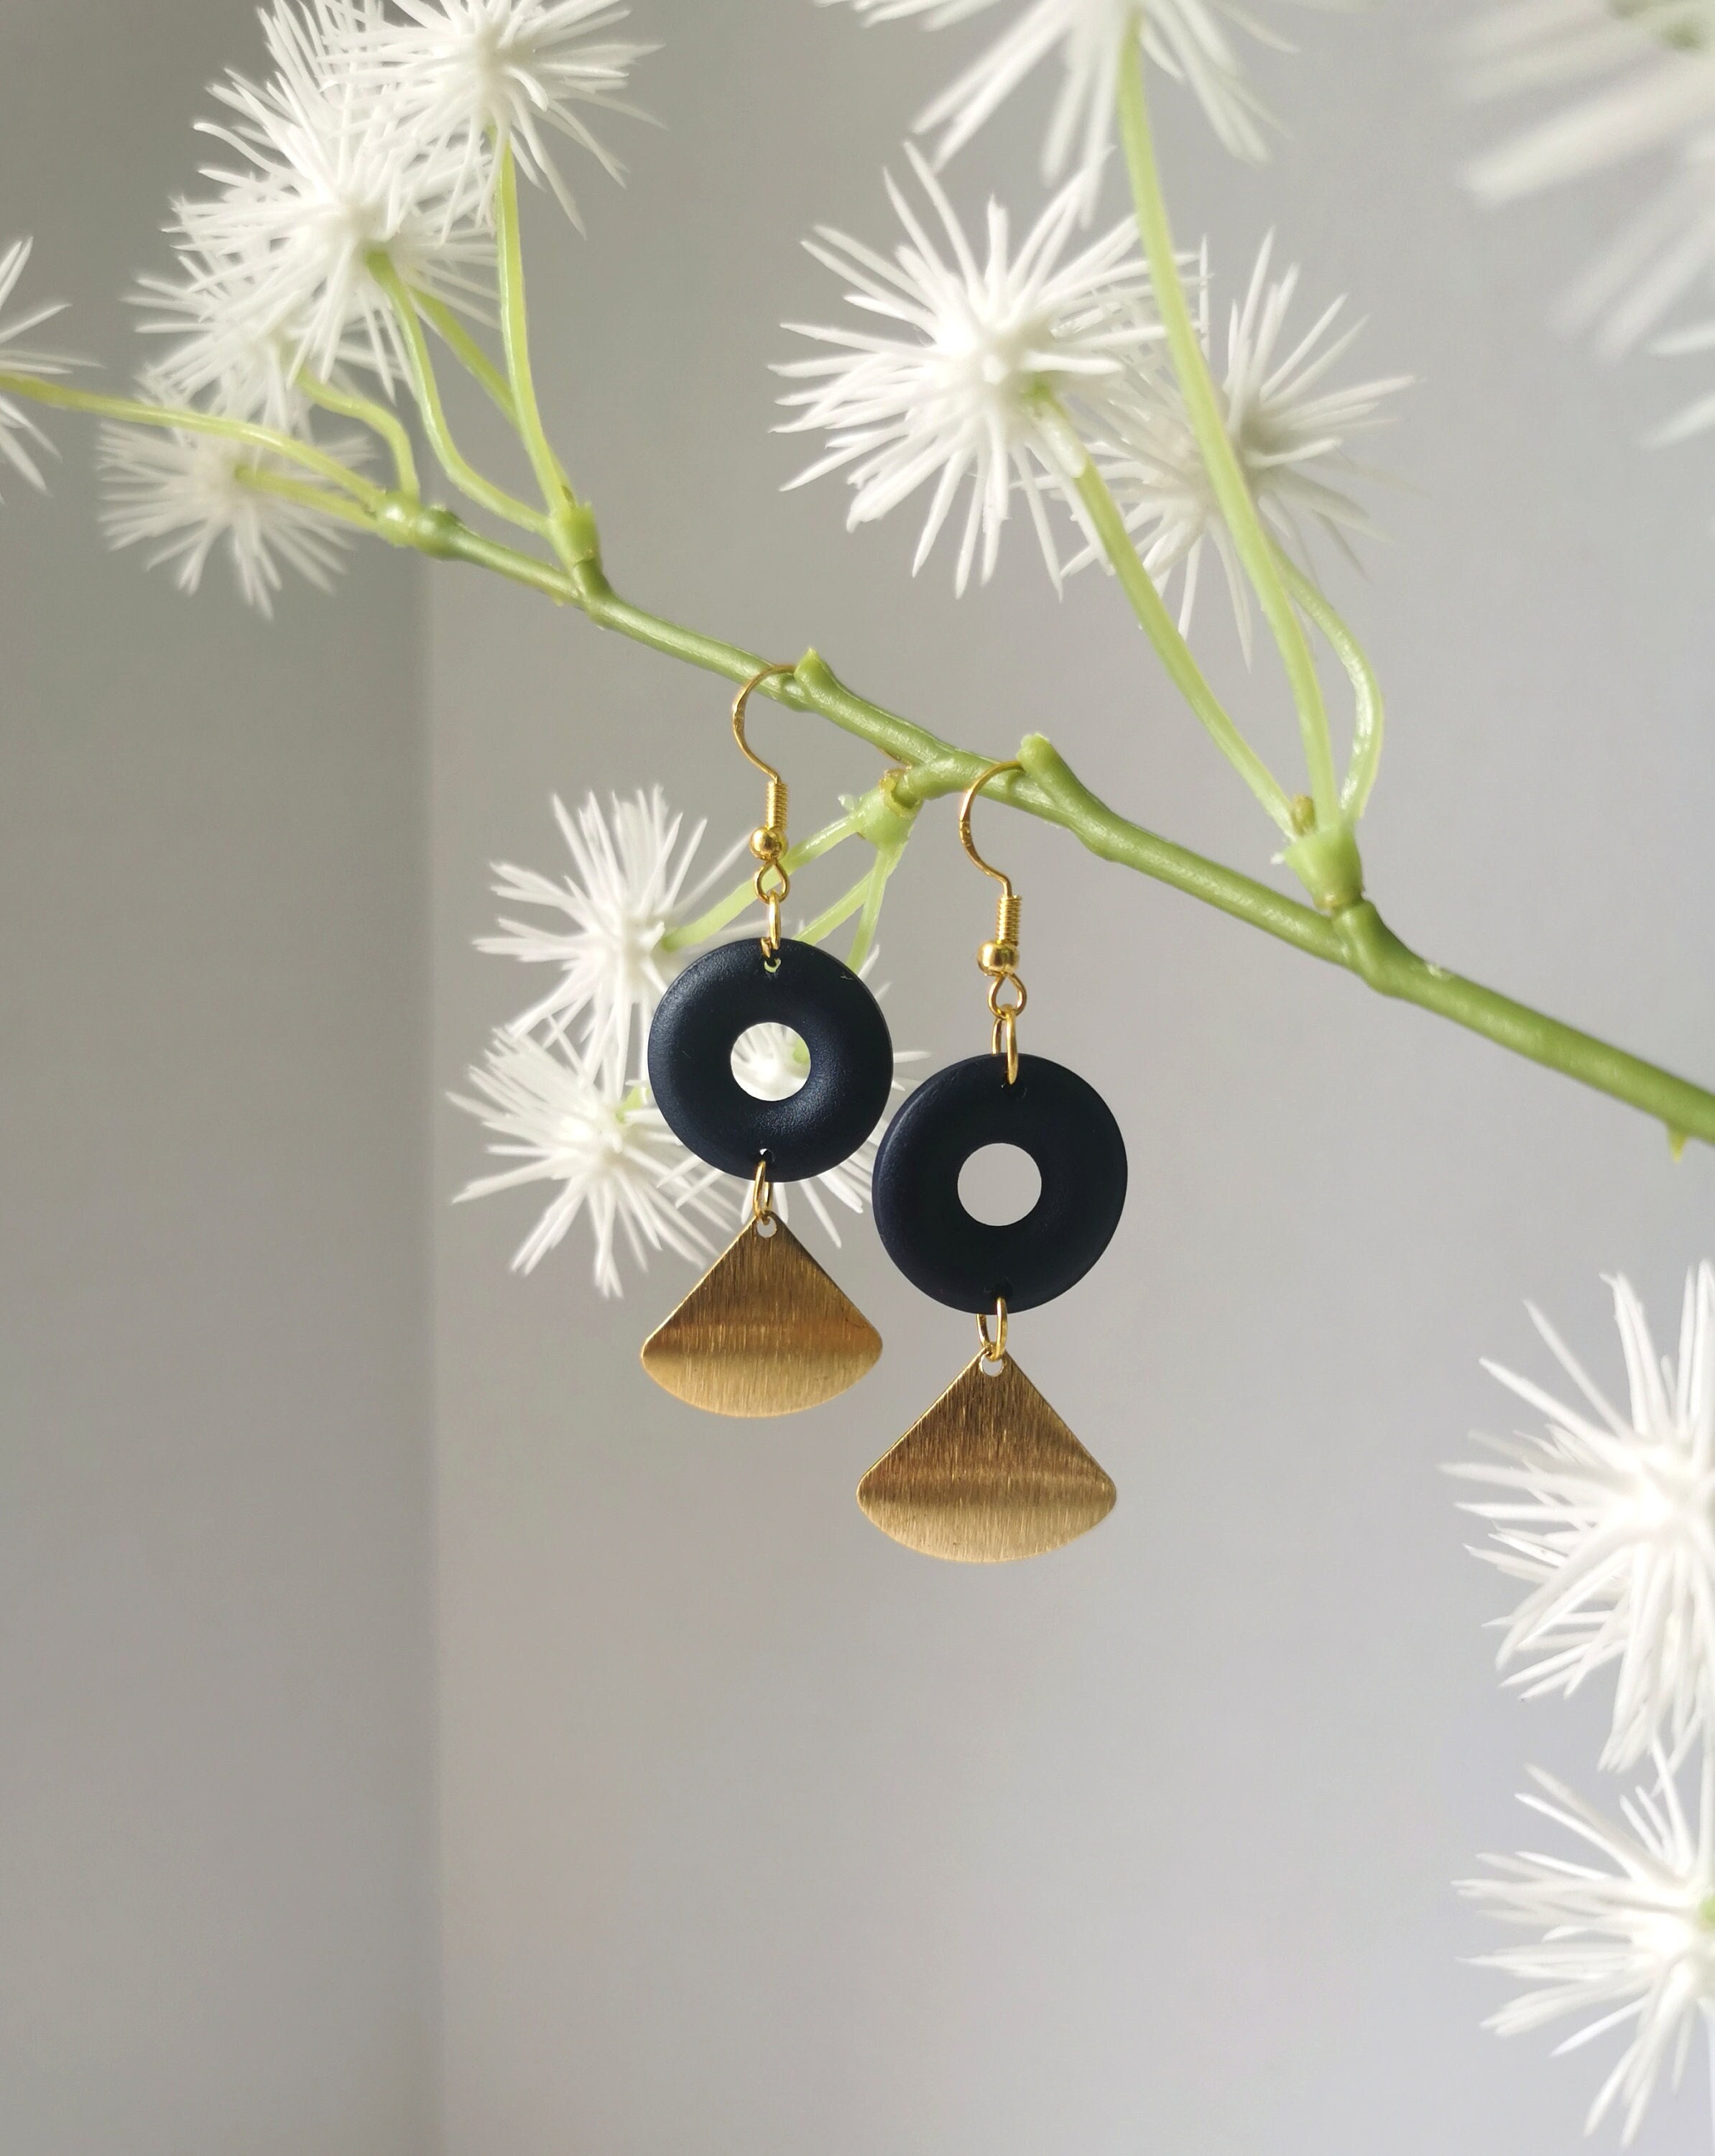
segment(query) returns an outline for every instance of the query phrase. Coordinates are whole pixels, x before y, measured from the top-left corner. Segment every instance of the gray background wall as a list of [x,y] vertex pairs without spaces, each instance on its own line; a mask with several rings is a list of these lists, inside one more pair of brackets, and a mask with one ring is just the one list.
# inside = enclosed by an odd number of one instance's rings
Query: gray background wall
[[[427,1360],[427,870],[416,581],[407,564],[366,558],[334,603],[291,592],[272,628],[243,613],[219,563],[194,603],[98,542],[88,429],[67,418],[49,502],[7,482],[0,524],[0,2148],[20,2156],[419,2156],[433,2128],[430,1543]],[[0,9],[0,233],[38,234],[31,290],[74,300],[64,340],[124,369],[137,350],[120,292],[157,251],[167,192],[190,182],[202,87],[223,65],[260,56],[252,10],[240,0],[122,8],[105,0],[10,1]]]
[[[1707,1247],[1708,1159],[1674,1168],[1658,1131],[996,813],[986,831],[1027,894],[1031,1044],[1085,1070],[1123,1113],[1134,1180],[1120,1240],[1083,1288],[1017,1327],[1022,1363],[1118,1478],[1122,1506],[1102,1532],[1050,1563],[983,1575],[934,1568],[877,1536],[851,1502],[857,1476],[960,1366],[968,1327],[909,1294],[859,1231],[837,1270],[888,1342],[879,1371],[839,1405],[776,1427],[710,1424],[663,1399],[637,1371],[636,1343],[689,1283],[676,1265],[604,1307],[576,1246],[523,1284],[504,1269],[532,1210],[525,1198],[448,1215],[437,1245],[448,2147],[457,2156],[748,2150],[965,2156],[1135,2149],[1556,2156],[1574,2143],[1597,2069],[1479,2033],[1499,1985],[1459,1962],[1492,1943],[1447,1884],[1526,1828],[1512,1794],[1532,1758],[1594,1780],[1594,1726],[1498,1697],[1482,1622],[1497,1611],[1437,1468],[1506,1406],[1476,1368],[1482,1352],[1538,1367],[1520,1302],[1533,1295],[1613,1371],[1600,1270],[1630,1269],[1671,1328],[1683,1266]],[[1708,731],[1715,458],[1644,458],[1634,437],[1684,386],[1663,366],[1604,377],[1542,323],[1620,195],[1611,188],[1486,221],[1459,198],[1451,168],[1481,134],[1446,95],[1446,9],[1400,2],[1357,22],[1303,16],[1301,60],[1259,67],[1294,136],[1265,175],[1226,165],[1177,98],[1160,99],[1178,216],[1235,275],[1271,223],[1308,269],[1306,307],[1347,288],[1371,317],[1361,363],[1424,377],[1380,454],[1416,488],[1384,495],[1369,579],[1331,572],[1392,690],[1395,726],[1367,849],[1384,907],[1421,948],[1692,1069],[1713,1068]],[[909,582],[910,520],[847,537],[837,488],[779,496],[803,449],[769,438],[781,319],[830,319],[836,287],[796,245],[817,218],[892,244],[877,168],[964,45],[784,0],[637,11],[668,41],[638,85],[668,131],[632,136],[627,194],[588,194],[587,246],[544,215],[533,233],[541,380],[573,469],[599,507],[617,585],[670,614],[788,656],[813,639],[853,683],[996,754],[1042,726],[1104,793],[1157,826],[1263,874],[1272,835],[1168,696],[1111,591],[1085,579],[1056,604],[1021,529],[995,588],[955,605],[945,559]],[[755,814],[715,685],[473,577],[433,584],[438,1081],[454,1085],[521,979],[468,947],[489,921],[489,861],[555,862],[547,796],[663,779],[728,834]],[[945,1060],[984,1040],[971,952],[988,910],[943,809],[924,819],[883,932],[895,1037]],[[758,730],[789,767],[801,826],[877,760],[818,727],[770,712]],[[1050,85],[1043,80],[955,171],[967,213],[995,182],[1024,204]],[[1222,675],[1286,761],[1281,697],[1266,666],[1247,688],[1214,637]],[[1696,2090],[1646,2131],[1653,2153],[1702,2146],[1707,2107]],[[473,1171],[478,1134],[449,1110],[440,1123],[439,1190]]]
[[[1134,1195],[1100,1271],[1019,1330],[1026,1366],[1116,1475],[1123,1502],[1098,1536],[1050,1563],[988,1575],[941,1570],[880,1538],[852,1507],[858,1473],[934,1394],[966,1348],[960,1322],[914,1301],[857,1232],[840,1276],[888,1336],[882,1368],[857,1394],[800,1423],[713,1425],[677,1409],[637,1373],[634,1346],[689,1276],[672,1265],[602,1306],[576,1241],[531,1281],[505,1270],[529,1201],[443,1209],[479,1158],[476,1133],[430,1092],[457,1084],[519,983],[469,950],[491,916],[485,864],[554,860],[549,791],[669,778],[686,803],[737,832],[755,811],[714,685],[451,571],[430,580],[426,683],[408,566],[366,561],[338,599],[289,601],[271,631],[225,595],[188,605],[92,539],[86,447],[0,518],[0,2145],[98,2156],[417,2156],[436,2147],[435,1901],[448,2153],[1189,2148],[1549,2155],[1572,2143],[1595,2066],[1506,2048],[1476,2025],[1499,1992],[1458,1962],[1488,1941],[1446,1881],[1518,1835],[1525,1762],[1595,1779],[1589,1720],[1499,1697],[1480,1625],[1499,1605],[1464,1554],[1439,1463],[1506,1409],[1475,1368],[1481,1352],[1532,1363],[1528,1292],[1611,1369],[1599,1270],[1623,1265],[1671,1317],[1683,1265],[1706,1249],[1707,1162],[1673,1168],[1656,1132],[997,817],[1029,900],[1032,1041],[1089,1073],[1123,1112]],[[1440,9],[1305,20],[1303,59],[1262,69],[1296,138],[1265,175],[1224,164],[1176,101],[1163,100],[1180,226],[1231,265],[1277,218],[1310,298],[1349,286],[1372,316],[1365,361],[1424,377],[1386,446],[1390,545],[1334,583],[1391,685],[1396,717],[1368,842],[1372,877],[1400,932],[1436,955],[1688,1068],[1711,1069],[1707,738],[1712,460],[1644,459],[1631,439],[1681,385],[1663,369],[1605,377],[1541,327],[1618,191],[1484,222],[1447,174],[1475,130],[1448,106]],[[959,604],[900,521],[852,539],[835,490],[781,499],[794,446],[769,439],[781,318],[827,315],[831,283],[796,250],[818,218],[887,232],[875,167],[959,47],[799,1],[638,11],[668,44],[642,94],[666,121],[622,198],[591,186],[584,245],[547,216],[534,233],[540,375],[622,588],[684,618],[788,654],[813,638],[854,682],[1001,753],[1027,726],[1054,734],[1093,783],[1145,820],[1265,873],[1269,835],[1165,694],[1111,593],[1092,579],[1057,604],[1020,533],[995,588]],[[193,158],[183,125],[213,71],[254,51],[247,9],[187,3],[141,12],[64,0],[0,14],[0,225],[40,235],[41,280],[78,301],[86,349],[125,349],[115,296]],[[980,1045],[970,948],[985,905],[943,810],[924,820],[883,936],[900,1040],[941,1060]],[[958,167],[969,212],[996,180],[1021,203],[1047,85]],[[875,761],[770,713],[805,817]],[[422,1325],[430,1206],[439,1619],[430,1597],[429,1350]],[[1214,660],[1283,757],[1273,683]],[[1696,2092],[1651,2126],[1651,2156],[1702,2144]],[[432,896],[436,969],[432,1040],[422,925]],[[432,1789],[442,1792],[439,1897],[431,1896]]]

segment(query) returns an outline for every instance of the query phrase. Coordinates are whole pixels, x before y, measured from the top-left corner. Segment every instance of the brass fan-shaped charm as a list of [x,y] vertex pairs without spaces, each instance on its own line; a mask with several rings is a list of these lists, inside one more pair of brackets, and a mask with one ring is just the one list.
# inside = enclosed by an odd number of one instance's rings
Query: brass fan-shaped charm
[[893,1539],[925,1555],[969,1563],[1002,1563],[1044,1554],[1088,1532],[1106,1517],[1118,1499],[1114,1483],[1004,1351],[994,1371],[991,1347],[980,1353],[950,1388],[863,1479],[857,1496],[870,1521]]
[[853,1385],[877,1363],[883,1344],[878,1333],[776,1216],[751,1221],[670,1317],[645,1342],[640,1354],[645,1371],[663,1389],[693,1407],[735,1418],[772,1417],[792,1413],[830,1400]]

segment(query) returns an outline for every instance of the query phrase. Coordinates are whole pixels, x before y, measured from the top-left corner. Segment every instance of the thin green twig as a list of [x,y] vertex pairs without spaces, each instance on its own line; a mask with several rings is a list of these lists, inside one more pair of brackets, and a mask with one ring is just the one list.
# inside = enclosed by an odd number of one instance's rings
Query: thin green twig
[[1352,757],[1341,791],[1342,808],[1354,822],[1364,813],[1378,774],[1385,730],[1385,706],[1380,682],[1359,642],[1318,585],[1282,552],[1280,556],[1281,572],[1296,603],[1320,631],[1348,675],[1355,701]]
[[238,465],[232,472],[234,481],[253,490],[294,502],[334,519],[351,524],[372,534],[377,530],[374,518],[368,511],[343,495],[332,494],[310,483],[246,465]]
[[0,393],[20,396],[42,404],[152,429],[204,434],[233,440],[297,464],[321,476],[366,505],[376,506],[385,498],[385,490],[312,444],[256,423],[238,420],[189,408],[166,408],[127,398],[76,390],[58,382],[0,370]]
[[846,961],[852,970],[860,970],[872,952],[889,880],[903,858],[904,846],[877,847],[876,857],[864,886],[863,909]]
[[[720,932],[751,906],[756,904],[754,872],[698,918],[666,933],[661,947],[670,953],[694,947]],[[789,850],[783,861],[788,874],[794,873],[858,834],[858,818],[848,814]]]
[[366,425],[382,438],[391,451],[399,490],[415,498],[421,491],[409,432],[396,413],[375,400],[326,382],[304,371],[296,377],[296,386],[318,407]]
[[1280,573],[1275,547],[1264,527],[1235,449],[1179,274],[1178,258],[1158,174],[1149,116],[1139,33],[1144,10],[1140,8],[1127,28],[1119,73],[1119,126],[1154,296],[1191,426],[1220,509],[1279,649],[1298,716],[1312,794],[1319,823],[1330,827],[1339,820],[1340,810],[1326,708],[1313,653]]
[[391,302],[402,332],[414,391],[430,443],[448,477],[475,504],[502,519],[546,538],[550,534],[548,521],[541,513],[486,479],[464,459],[452,435],[414,296],[389,259],[379,253],[371,258],[371,272]]
[[810,943],[821,943],[867,904],[873,878],[873,869],[820,914],[796,933],[799,940]]
[[564,501],[576,506],[577,499],[548,439],[535,394],[529,343],[527,307],[514,155],[509,141],[501,151],[496,213],[496,249],[501,305],[501,321],[517,427],[550,515],[559,511]]
[[412,296],[419,311],[468,373],[477,381],[515,432],[518,424],[515,406],[505,374],[464,325],[454,310],[437,296],[412,286]]
[[1143,563],[1110,490],[1093,462],[1087,462],[1077,481],[1079,495],[1132,608],[1160,657],[1174,684],[1224,757],[1232,764],[1269,816],[1289,839],[1298,835],[1288,797],[1216,696]]

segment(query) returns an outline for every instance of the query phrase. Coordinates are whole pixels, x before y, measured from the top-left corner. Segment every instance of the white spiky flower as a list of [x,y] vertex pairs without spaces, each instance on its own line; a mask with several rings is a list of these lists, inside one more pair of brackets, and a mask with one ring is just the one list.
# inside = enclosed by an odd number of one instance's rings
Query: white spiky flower
[[1563,310],[1569,327],[1600,326],[1603,347],[1616,356],[1652,332],[1677,302],[1715,270],[1715,0],[1504,0],[1469,26],[1462,41],[1468,89],[1479,100],[1536,91],[1572,92],[1571,100],[1472,163],[1467,178],[1482,199],[1501,203],[1643,157],[1659,157],[1670,168],[1661,192],[1595,261],[1568,295]]
[[459,167],[450,150],[426,148],[422,131],[403,113],[395,86],[371,80],[352,62],[353,48],[381,34],[383,20],[373,0],[310,0],[308,13],[278,0],[263,21],[275,74],[260,88],[235,74],[213,90],[236,117],[204,128],[240,155],[239,169],[210,172],[220,192],[176,205],[188,258],[224,281],[227,327],[249,340],[285,339],[292,352],[289,375],[305,364],[322,376],[359,353],[388,386],[405,369],[397,325],[373,266],[381,258],[410,285],[461,305],[480,300],[484,288],[475,273],[492,251],[479,236],[455,228],[448,208]]
[[[996,42],[924,110],[915,124],[919,131],[937,132],[936,163],[945,164],[1037,67],[1057,56],[1063,76],[1042,156],[1044,177],[1056,182],[1074,160],[1091,199],[1113,135],[1119,70],[1129,23],[1138,21],[1145,57],[1192,90],[1221,144],[1238,157],[1261,162],[1267,155],[1270,116],[1247,80],[1236,32],[1280,48],[1283,43],[1239,0],[1153,0],[1144,8],[1134,0],[1020,0],[1014,16]],[[821,5],[850,4],[873,23],[917,18],[930,30],[954,25],[985,13],[1001,0],[818,0]],[[1354,0],[1302,0],[1303,4],[1344,8]]]
[[1715,1697],[1715,1270],[1705,1263],[1686,1283],[1677,1364],[1657,1356],[1641,1302],[1624,1278],[1610,1282],[1630,1389],[1629,1413],[1615,1409],[1538,1312],[1531,1317],[1582,1399],[1571,1407],[1527,1379],[1492,1363],[1491,1373],[1547,1420],[1545,1431],[1483,1441],[1495,1460],[1455,1467],[1454,1475],[1492,1494],[1464,1508],[1491,1523],[1494,1548],[1478,1553],[1529,1590],[1506,1622],[1501,1662],[1523,1661],[1512,1681],[1528,1695],[1572,1692],[1598,1671],[1618,1666],[1615,1705],[1604,1764],[1627,1768],[1661,1743],[1678,1753],[1711,1724]]
[[223,410],[288,432],[293,428],[303,402],[290,381],[295,358],[291,336],[270,321],[269,311],[259,296],[257,279],[246,263],[213,259],[182,237],[173,275],[146,274],[139,278],[132,303],[148,311],[138,326],[144,335],[171,341],[149,370],[151,379],[172,404],[193,405],[217,392]]
[[[1345,303],[1337,300],[1293,342],[1285,326],[1300,276],[1296,265],[1276,280],[1270,276],[1274,239],[1270,234],[1260,250],[1243,301],[1229,316],[1225,372],[1217,382],[1228,432],[1260,511],[1286,547],[1307,566],[1308,528],[1316,527],[1349,555],[1352,538],[1372,531],[1368,516],[1340,481],[1361,472],[1344,454],[1348,441],[1382,424],[1382,402],[1410,383],[1404,375],[1330,389],[1326,379],[1361,335],[1361,321],[1331,336]],[[1113,437],[1096,447],[1097,461],[1139,543],[1146,567],[1163,591],[1181,572],[1180,629],[1191,626],[1206,548],[1212,546],[1222,566],[1243,649],[1249,657],[1252,627],[1249,585],[1197,444],[1179,387],[1167,367],[1144,363],[1130,370],[1127,394],[1114,400]],[[1200,280],[1200,315],[1203,348],[1214,359],[1206,253]],[[1076,566],[1101,557],[1091,548]]]
[[939,245],[889,174],[885,183],[907,237],[891,260],[837,232],[821,227],[808,251],[850,284],[849,303],[887,326],[874,331],[786,325],[832,350],[826,356],[780,366],[778,373],[812,384],[781,399],[799,414],[782,431],[827,433],[827,453],[790,483],[794,486],[842,470],[852,490],[848,527],[880,518],[932,481],[934,489],[913,568],[921,568],[968,480],[970,488],[955,572],[958,590],[965,590],[980,541],[982,579],[992,576],[1015,484],[1024,496],[1052,577],[1062,572],[1043,500],[1046,490],[1078,506],[1073,484],[1088,459],[1064,409],[1069,398],[1101,414],[1107,391],[1121,380],[1125,357],[1160,334],[1143,305],[1148,284],[1129,223],[1062,261],[1080,211],[1076,184],[1059,193],[1015,252],[1006,211],[990,202],[986,259],[979,261],[946,195],[921,157],[911,151],[911,162],[941,225]]
[[589,1220],[594,1240],[594,1283],[605,1297],[623,1292],[615,1240],[622,1233],[634,1260],[647,1269],[650,1253],[666,1250],[692,1260],[708,1256],[710,1245],[686,1214],[716,1221],[721,1211],[709,1194],[685,1188],[690,1160],[640,1086],[627,1086],[622,1074],[600,1069],[561,1039],[550,1042],[503,1033],[495,1035],[484,1063],[468,1073],[478,1097],[450,1096],[492,1133],[489,1152],[514,1165],[472,1182],[459,1195],[461,1202],[543,1181],[560,1188],[514,1255],[514,1269],[528,1273],[560,1244],[581,1214]]
[[404,122],[415,127],[431,151],[448,153],[456,162],[453,202],[485,220],[491,217],[500,153],[509,145],[524,176],[550,189],[573,223],[581,226],[576,202],[550,151],[549,138],[556,134],[590,153],[616,181],[623,170],[583,116],[595,111],[642,117],[624,95],[632,67],[655,48],[611,36],[631,10],[614,0],[396,0],[406,23],[389,24],[382,39],[361,38],[355,56],[364,77],[397,89]]
[[592,793],[573,816],[556,796],[552,808],[574,866],[561,880],[509,865],[496,865],[494,891],[504,902],[541,909],[556,920],[552,927],[503,919],[500,934],[478,940],[479,950],[557,969],[558,979],[507,1030],[515,1035],[544,1025],[558,1033],[579,1024],[581,1044],[596,1062],[627,1067],[635,1019],[646,1026],[676,966],[663,941],[734,858],[730,851],[689,891],[686,882],[707,825],[700,821],[681,844],[683,817],[671,812],[658,785],[627,799],[613,797],[609,814]]
[[[44,303],[8,322],[3,314],[23,275],[33,249],[28,238],[13,242],[0,252],[0,372],[38,378],[49,377],[66,372],[69,362],[35,350],[21,341],[63,310],[60,303]],[[0,460],[8,464],[39,490],[45,487],[45,480],[28,444],[52,450],[46,436],[17,400],[0,394]]]
[[1592,2131],[1618,2104],[1625,2145],[1634,2140],[1665,2069],[1677,2090],[1699,2027],[1715,2027],[1715,1781],[1706,1758],[1696,1817],[1688,1817],[1665,1760],[1658,1759],[1657,1784],[1621,1803],[1622,1823],[1613,1822],[1550,1776],[1534,1773],[1539,1793],[1524,1793],[1519,1800],[1596,1852],[1600,1864],[1534,1853],[1487,1858],[1499,1876],[1462,1883],[1461,1892],[1501,1921],[1542,1933],[1539,1939],[1485,1957],[1481,1963],[1532,1986],[1492,2017],[1487,2025],[1504,2035],[1530,2032],[1574,2015],[1581,2024],[1558,2048],[1556,2056],[1571,2052],[1618,2028],[1631,2031],[1620,2058],[1599,2090],[1588,2121]]
[[[342,563],[350,535],[346,526],[307,501],[270,492],[256,480],[302,483],[303,469],[276,454],[222,435],[108,422],[100,429],[99,461],[106,479],[102,526],[114,547],[149,546],[148,566],[172,565],[180,590],[196,593],[210,555],[223,542],[244,601],[268,617],[289,568],[325,592]],[[172,395],[156,377],[145,376],[139,388],[144,402],[172,402]],[[348,463],[361,458],[365,444],[353,438],[329,445]]]

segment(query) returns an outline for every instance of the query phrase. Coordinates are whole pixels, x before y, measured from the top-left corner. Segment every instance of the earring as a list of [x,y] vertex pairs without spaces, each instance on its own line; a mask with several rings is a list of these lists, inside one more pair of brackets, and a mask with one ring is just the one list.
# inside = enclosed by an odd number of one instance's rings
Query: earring
[[[1019,1054],[1016,1026],[1028,998],[1017,969],[1021,905],[1010,879],[980,857],[970,836],[972,804],[991,779],[1020,765],[1006,762],[985,769],[965,795],[958,828],[970,859],[1001,885],[994,939],[979,951],[993,1023],[991,1054],[955,1064],[920,1086],[898,1112],[880,1147],[873,1177],[875,1222],[889,1256],[916,1287],[939,1301],[976,1315],[980,1351],[949,1390],[862,1480],[858,1501],[872,1522],[895,1540],[929,1556],[966,1563],[1003,1562],[1050,1552],[1098,1525],[1116,1503],[1115,1485],[1011,1358],[1008,1329],[1016,1314],[1057,1298],[1080,1281],[1107,1249],[1124,1209],[1128,1165],[1123,1136],[1104,1100],[1079,1075],[1047,1060]],[[978,1222],[965,1208],[958,1189],[960,1170],[978,1149],[996,1142],[1019,1147],[1036,1163],[1042,1188],[1034,1208],[1017,1222],[999,1227]]]
[[[873,1132],[887,1106],[894,1071],[891,1036],[876,998],[852,971],[819,947],[781,937],[781,907],[791,890],[786,870],[788,790],[779,773],[753,752],[745,734],[748,698],[763,681],[794,674],[791,665],[764,668],[740,690],[731,711],[737,745],[768,781],[765,822],[750,839],[768,927],[760,942],[729,944],[697,960],[673,982],[657,1009],[648,1040],[648,1073],[657,1107],[686,1147],[706,1164],[751,1182],[750,1214],[735,1241],[641,1350],[644,1370],[663,1389],[692,1406],[732,1417],[774,1417],[817,1404],[846,1391],[873,1367],[883,1349],[879,1335],[773,1211],[775,1183],[812,1178],[845,1162]],[[740,1087],[730,1065],[734,1044],[750,1028],[770,1022],[792,1029],[806,1044],[810,1068],[804,1086],[786,1100],[760,1101]]]

